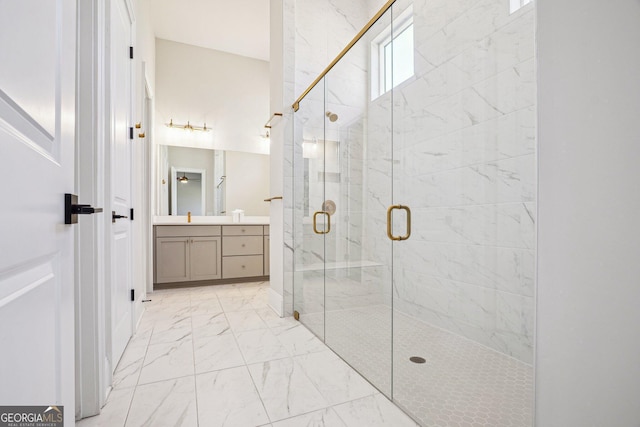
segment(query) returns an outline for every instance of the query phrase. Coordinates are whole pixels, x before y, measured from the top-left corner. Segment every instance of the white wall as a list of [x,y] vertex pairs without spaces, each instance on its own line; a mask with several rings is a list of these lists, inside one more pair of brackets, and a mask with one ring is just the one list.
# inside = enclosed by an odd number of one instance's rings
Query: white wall
[[[269,62],[165,40],[156,39],[156,94],[155,137],[158,144],[176,145],[239,151],[268,154],[270,143],[259,135],[264,132],[264,123],[269,119]],[[170,129],[165,126],[172,118],[175,123],[185,124],[188,120],[192,125],[202,126],[205,122],[212,131],[207,133]]]
[[595,0],[537,0],[538,64],[539,193],[536,391],[536,425],[544,427],[591,426],[638,426],[640,422],[640,333],[640,222],[637,217],[640,210],[640,128],[637,123],[640,116],[640,24],[640,2],[633,0],[606,2]]
[[231,214],[234,209],[244,209],[245,215],[258,216],[269,216],[269,204],[263,200],[268,198],[270,193],[270,156],[265,155],[232,151],[226,151],[226,177],[225,181],[226,189],[226,205],[227,215]]

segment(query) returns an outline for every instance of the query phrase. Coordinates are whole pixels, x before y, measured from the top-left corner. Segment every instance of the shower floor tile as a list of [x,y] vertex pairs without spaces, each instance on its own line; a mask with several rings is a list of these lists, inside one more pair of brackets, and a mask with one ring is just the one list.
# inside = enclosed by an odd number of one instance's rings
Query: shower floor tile
[[[533,401],[533,371],[531,366],[460,336],[429,325],[411,317],[397,313],[393,315],[393,347],[391,339],[392,312],[388,306],[378,305],[337,311],[329,311],[324,316],[326,343],[348,363],[397,404],[405,409],[424,426],[443,427],[470,425],[498,427],[527,427],[532,425]],[[408,359],[414,355],[426,359],[424,364],[416,364]],[[319,321],[312,317],[310,321]]]

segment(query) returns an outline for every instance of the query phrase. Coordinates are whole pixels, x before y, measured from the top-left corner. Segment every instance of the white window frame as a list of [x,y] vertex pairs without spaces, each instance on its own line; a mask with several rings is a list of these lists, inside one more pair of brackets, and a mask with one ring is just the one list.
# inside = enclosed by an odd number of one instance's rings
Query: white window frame
[[509,10],[510,14],[514,13],[526,5],[532,2],[534,0],[509,0]]
[[[392,27],[393,29],[393,39],[397,37],[403,32],[413,25],[413,7],[409,6],[393,20],[392,24],[388,26],[377,35],[371,42],[371,65],[370,69],[371,73],[371,100],[375,99],[388,92],[394,87],[403,82],[399,82],[394,86],[392,80],[390,88],[386,90],[385,86],[387,73],[384,48],[392,41]],[[411,75],[415,75],[415,68]]]

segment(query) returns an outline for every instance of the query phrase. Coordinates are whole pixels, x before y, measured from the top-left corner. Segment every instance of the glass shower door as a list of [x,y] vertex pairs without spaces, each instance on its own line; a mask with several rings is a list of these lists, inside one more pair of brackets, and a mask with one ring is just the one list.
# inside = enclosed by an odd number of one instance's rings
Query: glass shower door
[[372,38],[391,24],[389,12],[378,20],[369,33],[356,43],[325,77],[326,95],[324,158],[325,162],[324,184],[326,197],[323,203],[331,218],[331,232],[325,235],[325,341],[327,345],[387,396],[391,398],[391,334],[392,330],[391,293],[391,243],[386,236],[386,211],[392,200],[391,177],[392,168],[391,119],[391,93],[373,97],[370,90],[373,77],[369,65]]
[[[533,336],[535,225],[535,148],[534,3],[510,14],[506,2],[448,2],[444,9],[438,2],[415,2],[412,20],[414,43],[413,77],[393,88],[393,204],[411,207],[411,237],[393,243],[393,400],[424,426],[479,425],[497,427],[530,427],[533,423]],[[394,210],[394,236],[406,233],[407,218],[402,210]],[[404,16],[410,2],[399,0],[392,6],[394,18]],[[394,34],[403,31],[404,21],[394,19]],[[394,41],[391,46],[394,62],[400,53]]]
[[300,321],[321,339],[325,337],[325,236],[330,230],[329,216],[323,212],[323,202],[325,198],[325,184],[324,180],[325,170],[324,150],[325,132],[324,126],[325,98],[324,82],[320,81],[301,102],[298,110],[294,115],[294,222],[295,226],[294,293],[294,316],[298,316]]

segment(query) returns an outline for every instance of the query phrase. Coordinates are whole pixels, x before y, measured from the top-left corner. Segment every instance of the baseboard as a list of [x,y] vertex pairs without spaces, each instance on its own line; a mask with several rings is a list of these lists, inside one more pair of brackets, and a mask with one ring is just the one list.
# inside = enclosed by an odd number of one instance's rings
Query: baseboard
[[281,318],[283,315],[283,297],[277,292],[271,288],[269,288],[268,293],[268,304]]

